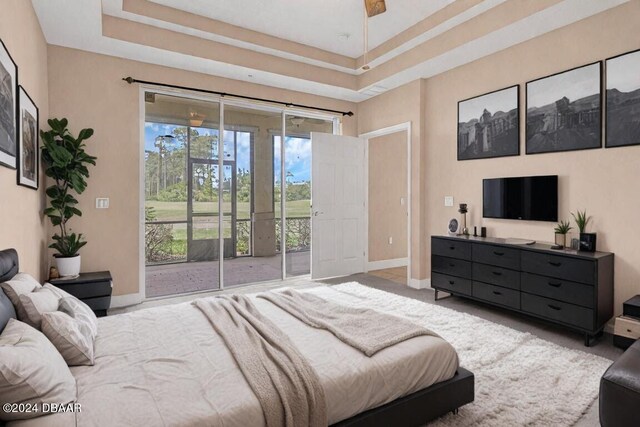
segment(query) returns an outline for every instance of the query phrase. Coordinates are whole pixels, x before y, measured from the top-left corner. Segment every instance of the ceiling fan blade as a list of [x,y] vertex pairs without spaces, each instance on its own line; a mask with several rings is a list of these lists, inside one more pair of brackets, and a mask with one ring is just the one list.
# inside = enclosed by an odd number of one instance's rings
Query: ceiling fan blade
[[386,10],[385,0],[364,0],[365,4],[366,11],[369,18],[385,12]]

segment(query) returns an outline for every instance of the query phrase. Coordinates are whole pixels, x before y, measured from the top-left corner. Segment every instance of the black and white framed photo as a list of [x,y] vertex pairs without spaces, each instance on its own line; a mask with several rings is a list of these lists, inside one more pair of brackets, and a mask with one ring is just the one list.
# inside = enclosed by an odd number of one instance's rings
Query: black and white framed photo
[[38,189],[39,175],[39,165],[38,161],[39,155],[39,110],[24,88],[20,85],[19,90],[19,117],[20,123],[18,153],[18,184],[29,187],[34,189]]
[[0,42],[0,164],[12,168],[16,168],[17,146],[17,100],[17,87],[18,69],[1,39]]
[[604,145],[608,148],[640,144],[640,50],[610,58],[606,60],[606,141]]
[[457,160],[463,160],[490,158],[508,156],[516,156],[520,154],[519,141],[519,85],[509,87],[458,102],[458,121]]
[[597,62],[532,81],[526,84],[526,154],[531,154],[599,148],[601,147],[601,98],[602,62]]

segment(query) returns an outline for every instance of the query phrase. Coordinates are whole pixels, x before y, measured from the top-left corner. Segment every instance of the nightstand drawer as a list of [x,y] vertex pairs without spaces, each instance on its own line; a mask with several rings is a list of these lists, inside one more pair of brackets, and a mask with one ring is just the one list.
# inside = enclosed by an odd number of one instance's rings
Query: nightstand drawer
[[111,299],[111,296],[103,296],[105,297],[100,297],[83,299],[82,301],[94,311],[107,310],[109,307]]
[[565,256],[560,256],[534,252],[530,251],[522,251],[522,270],[526,272],[552,277],[556,277],[567,280],[577,282],[593,285],[595,281],[595,269],[596,263],[592,261],[573,258]]
[[112,291],[110,280],[104,282],[85,283],[73,284],[55,284],[55,286],[80,299],[99,297],[110,296]]
[[477,263],[473,263],[473,280],[513,289],[518,290],[520,289],[520,273],[516,271],[494,266]]
[[469,279],[471,278],[471,262],[463,260],[433,255],[432,258],[432,269],[437,272]]
[[594,314],[593,310],[539,296],[521,293],[521,306],[523,311],[538,315],[546,318],[588,330],[593,330],[594,326]]
[[453,258],[467,260],[471,260],[471,243],[467,242],[453,240],[440,238],[432,238],[432,254]]
[[480,299],[496,304],[516,309],[520,309],[520,292],[515,290],[473,281],[473,296]]
[[521,282],[521,291],[554,299],[590,308],[594,308],[594,287],[589,285],[582,284],[555,278],[551,278],[527,273],[522,273]]
[[445,275],[437,273],[432,273],[432,287],[446,291],[450,291],[457,294],[472,295],[472,289],[471,280],[461,278],[452,276]]
[[615,319],[614,334],[617,336],[621,336],[626,338],[630,338],[636,340],[640,338],[640,320],[626,317],[624,316],[620,316]]
[[474,244],[472,250],[472,258],[474,262],[479,262],[484,264],[495,265],[516,270],[520,268],[520,250],[498,246],[482,244]]

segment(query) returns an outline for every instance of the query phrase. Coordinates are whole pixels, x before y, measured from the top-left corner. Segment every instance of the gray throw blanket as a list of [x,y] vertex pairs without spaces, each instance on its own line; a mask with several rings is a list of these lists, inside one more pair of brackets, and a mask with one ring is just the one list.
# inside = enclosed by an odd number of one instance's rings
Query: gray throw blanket
[[324,390],[315,372],[286,335],[275,325],[258,311],[248,297],[241,295],[232,295],[196,300],[193,304],[204,313],[217,333],[221,336],[240,368],[244,376],[260,402],[268,427],[325,427],[328,423]]
[[286,290],[259,294],[258,297],[266,299],[310,326],[327,330],[345,343],[359,350],[370,357],[379,351],[398,343],[417,336],[425,335],[438,336],[434,332],[401,318],[369,309],[345,306],[332,302],[311,294],[298,292],[291,289]]

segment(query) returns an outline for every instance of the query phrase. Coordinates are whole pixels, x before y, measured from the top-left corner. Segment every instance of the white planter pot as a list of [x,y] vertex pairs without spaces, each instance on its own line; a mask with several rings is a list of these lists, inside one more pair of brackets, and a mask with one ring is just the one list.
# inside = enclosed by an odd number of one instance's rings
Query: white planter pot
[[70,276],[75,276],[80,273],[81,265],[81,257],[82,256],[78,255],[74,257],[56,257],[56,263],[59,274],[61,277]]

